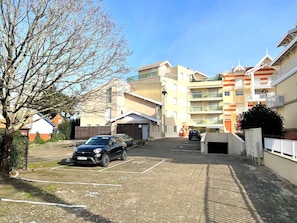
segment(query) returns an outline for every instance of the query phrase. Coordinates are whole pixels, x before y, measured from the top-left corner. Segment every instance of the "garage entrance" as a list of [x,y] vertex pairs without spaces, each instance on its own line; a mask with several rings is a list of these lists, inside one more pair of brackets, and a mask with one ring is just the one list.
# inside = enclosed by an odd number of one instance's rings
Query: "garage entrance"
[[208,153],[213,153],[228,154],[228,143],[216,142],[208,142]]
[[117,124],[117,128],[116,132],[119,133],[124,133],[128,135],[137,140],[142,139],[142,130],[143,129],[139,128],[139,124]]

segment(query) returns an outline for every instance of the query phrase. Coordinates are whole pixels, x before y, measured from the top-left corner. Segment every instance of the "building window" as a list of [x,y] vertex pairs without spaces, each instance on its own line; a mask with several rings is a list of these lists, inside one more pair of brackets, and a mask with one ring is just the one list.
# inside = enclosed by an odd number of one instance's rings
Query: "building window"
[[174,126],[174,131],[176,134],[177,130],[177,126]]
[[224,94],[224,96],[230,96],[230,91],[225,91]]
[[236,91],[236,96],[243,96],[243,91]]
[[160,113],[160,108],[158,107],[157,106],[155,111],[156,113],[156,118],[159,119],[160,119],[161,114]]
[[109,107],[105,109],[105,119],[109,121],[111,118],[111,108]]
[[106,90],[106,101],[107,103],[111,103],[112,101],[112,89],[110,88]]

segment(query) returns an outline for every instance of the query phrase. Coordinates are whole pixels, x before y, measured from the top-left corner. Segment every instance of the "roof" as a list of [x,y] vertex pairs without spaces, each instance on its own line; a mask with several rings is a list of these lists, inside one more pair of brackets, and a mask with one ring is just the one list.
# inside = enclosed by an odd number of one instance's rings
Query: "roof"
[[258,62],[258,64],[252,68],[248,70],[247,70],[246,74],[248,75],[253,72],[254,72],[263,68],[271,68],[275,69],[272,65],[271,67],[271,63],[273,59],[272,58],[272,57],[267,54]]
[[[53,127],[55,127],[55,125],[49,118],[44,116],[40,113],[36,113],[38,114],[33,115],[33,122],[35,122],[37,120],[42,119],[47,123],[51,125]],[[32,125],[32,123],[26,125],[22,128],[27,129],[31,129]],[[36,118],[34,118],[34,116],[39,116]]]
[[291,42],[297,35],[297,25],[296,27],[288,31],[282,39],[278,44],[277,47],[284,46],[286,47],[287,45],[291,43]]
[[137,94],[130,92],[125,92],[125,94],[128,94],[141,99],[147,101],[148,101],[157,105],[162,105],[162,103],[151,99]]
[[170,67],[172,67],[170,63],[166,60],[166,61],[157,62],[152,64],[146,65],[139,68],[138,71],[149,69],[153,68],[157,68],[161,66],[166,64]]
[[139,112],[134,111],[130,111],[130,112],[125,113],[121,115],[110,120],[110,122],[114,122],[116,121],[124,118],[131,115],[136,115],[149,120],[157,123],[160,123],[160,120],[156,118],[154,118],[152,117]]
[[297,35],[290,43],[286,45],[284,50],[276,57],[274,59],[271,64],[272,65],[278,64],[277,63],[284,55],[286,55],[286,53],[290,52],[290,50],[297,42]]

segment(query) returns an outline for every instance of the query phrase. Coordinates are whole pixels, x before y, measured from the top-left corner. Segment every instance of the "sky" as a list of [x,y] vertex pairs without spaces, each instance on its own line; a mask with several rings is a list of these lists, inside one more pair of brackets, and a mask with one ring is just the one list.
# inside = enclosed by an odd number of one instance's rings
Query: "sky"
[[287,32],[295,27],[297,23],[297,0],[291,0],[105,0],[103,4],[118,26],[122,26],[122,31],[128,43],[129,48],[133,53],[128,59],[128,64],[132,70],[127,76],[137,75],[137,69],[145,65],[167,60],[173,66],[181,65],[190,69],[201,72],[211,77],[224,71],[228,71],[240,64],[245,67],[254,66],[268,53],[274,59],[284,48],[276,46]]

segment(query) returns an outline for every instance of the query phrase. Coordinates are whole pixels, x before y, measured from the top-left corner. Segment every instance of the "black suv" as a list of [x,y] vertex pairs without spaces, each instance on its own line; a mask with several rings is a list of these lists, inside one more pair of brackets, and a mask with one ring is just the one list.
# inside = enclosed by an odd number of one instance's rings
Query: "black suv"
[[189,133],[189,137],[188,135],[189,140],[192,140],[194,138],[198,139],[200,141],[201,140],[201,136],[199,130],[190,130]]
[[90,138],[83,144],[77,147],[74,152],[72,157],[72,161],[75,165],[80,164],[100,164],[105,167],[109,164],[110,160],[118,159],[119,158],[122,160],[126,160],[127,156],[127,150],[124,148],[122,140],[121,143],[115,136],[109,135],[98,135]]

